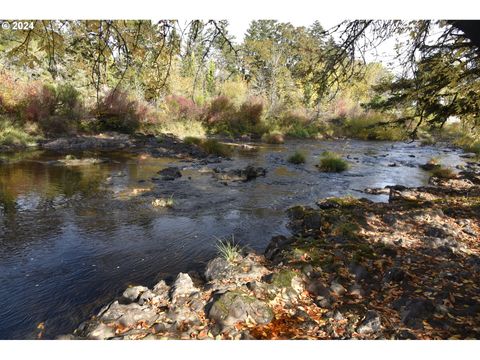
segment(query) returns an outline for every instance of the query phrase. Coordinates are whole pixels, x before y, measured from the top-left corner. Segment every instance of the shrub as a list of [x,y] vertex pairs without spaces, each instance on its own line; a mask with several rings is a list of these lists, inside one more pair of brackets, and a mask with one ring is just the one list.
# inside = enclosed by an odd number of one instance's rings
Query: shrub
[[49,85],[44,85],[34,81],[32,84],[28,85],[24,97],[20,106],[20,115],[22,120],[24,120],[39,123],[43,129],[45,127],[40,123],[55,114],[56,104],[56,91],[54,87]]
[[220,90],[220,95],[226,97],[232,101],[235,106],[240,106],[247,99],[248,87],[245,81],[239,80],[227,80],[221,85]]
[[174,120],[186,120],[197,119],[201,114],[201,109],[196,105],[194,101],[185,97],[177,95],[170,95],[165,98],[166,111],[170,118]]
[[201,145],[203,140],[201,138],[192,136],[188,136],[183,139],[183,140],[185,144],[192,145],[197,145],[197,146]]
[[349,118],[344,124],[342,130],[346,136],[365,140],[383,140],[396,141],[405,139],[406,137],[404,130],[400,127],[396,126],[382,124],[387,120],[385,114],[369,112],[361,115]]
[[0,118],[0,145],[26,146],[35,144],[36,138],[28,133],[20,126],[15,124],[9,120]]
[[108,93],[101,100],[97,110],[99,118],[102,121],[101,126],[101,130],[111,130],[128,133],[131,133],[137,130],[140,126],[142,122],[149,123],[155,122],[156,117],[153,107],[143,100],[139,100],[130,95],[126,91],[119,89],[108,91]]
[[263,141],[270,144],[283,144],[284,142],[284,135],[278,132],[270,132],[272,133],[267,133],[262,136],[262,141]]
[[80,93],[73,85],[66,83],[60,84],[57,88],[57,100],[56,113],[69,119],[79,119],[83,114],[83,104],[81,98]]
[[295,151],[295,153],[291,155],[288,159],[289,162],[295,164],[300,164],[305,163],[306,159],[305,155],[301,152],[299,151]]
[[454,171],[450,168],[445,168],[439,167],[441,168],[434,169],[432,172],[432,176],[441,179],[452,179],[456,177],[456,175]]
[[348,163],[342,158],[337,154],[329,152],[325,152],[320,160],[320,164],[318,166],[321,171],[330,172],[341,172],[347,170],[349,167]]
[[230,147],[226,145],[221,143],[214,139],[208,139],[201,142],[200,146],[206,153],[219,156],[226,157],[230,155],[231,151]]

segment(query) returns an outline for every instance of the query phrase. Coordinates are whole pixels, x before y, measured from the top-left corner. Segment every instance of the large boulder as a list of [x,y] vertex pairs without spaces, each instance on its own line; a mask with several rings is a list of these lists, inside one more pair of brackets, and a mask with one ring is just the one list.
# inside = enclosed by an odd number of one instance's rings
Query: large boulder
[[268,324],[273,318],[273,313],[269,306],[263,302],[255,298],[238,291],[231,291],[223,294],[213,301],[208,313],[208,317],[223,327],[228,327],[240,322],[245,321],[249,317],[259,324]]

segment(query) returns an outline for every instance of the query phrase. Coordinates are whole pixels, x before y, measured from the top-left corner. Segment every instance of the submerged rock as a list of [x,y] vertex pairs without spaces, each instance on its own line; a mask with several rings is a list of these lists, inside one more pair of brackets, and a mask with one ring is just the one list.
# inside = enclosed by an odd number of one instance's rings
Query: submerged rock
[[217,168],[214,169],[214,177],[218,180],[224,181],[239,182],[247,182],[255,179],[261,176],[266,176],[267,170],[261,167],[255,167],[249,164],[246,168],[242,169],[236,169],[225,171],[221,169]]

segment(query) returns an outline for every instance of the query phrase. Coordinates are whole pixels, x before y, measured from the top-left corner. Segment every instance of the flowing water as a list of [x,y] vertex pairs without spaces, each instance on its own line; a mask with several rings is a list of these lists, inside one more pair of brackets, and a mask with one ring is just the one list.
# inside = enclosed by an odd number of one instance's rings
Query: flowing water
[[[292,141],[282,145],[262,145],[256,153],[236,152],[234,157],[219,164],[201,165],[197,162],[190,163],[173,158],[162,158],[114,153],[92,154],[111,160],[98,165],[66,166],[53,162],[61,156],[41,152],[16,154],[0,165],[0,339],[36,338],[39,323],[44,323],[47,338],[70,332],[130,284],[152,285],[160,279],[172,280],[177,273],[200,269],[215,255],[217,239],[234,236],[235,242],[262,252],[273,235],[287,234],[285,209],[297,204],[314,204],[319,198],[348,195],[368,197],[375,201],[387,201],[386,195],[366,195],[357,191],[365,188],[399,184],[409,186],[426,185],[430,174],[417,166],[434,157],[450,167],[463,163],[457,150],[407,143],[344,141]],[[212,177],[211,168],[218,167],[229,169],[244,167],[249,164],[266,167],[267,175],[245,183],[223,184]],[[315,165],[325,149],[348,155],[352,168],[341,174],[319,173]],[[168,166],[181,167],[183,176],[175,181],[151,181],[159,170]],[[151,206],[152,198],[171,196],[175,202],[174,209],[158,209]],[[306,165],[292,165],[285,160],[297,149],[304,151],[307,157]]]

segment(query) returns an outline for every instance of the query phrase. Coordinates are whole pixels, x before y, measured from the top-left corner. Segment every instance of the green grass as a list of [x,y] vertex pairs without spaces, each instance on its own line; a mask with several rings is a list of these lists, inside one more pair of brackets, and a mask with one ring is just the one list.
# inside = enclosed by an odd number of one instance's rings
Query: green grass
[[199,146],[202,144],[203,140],[203,139],[198,137],[192,136],[188,136],[183,139],[183,140],[185,144],[191,145],[195,145]]
[[19,146],[31,146],[35,145],[36,141],[36,137],[29,134],[21,127],[8,120],[4,120],[0,119],[0,145]]
[[221,257],[225,259],[226,261],[230,263],[234,263],[241,255],[241,251],[242,251],[241,247],[237,244],[235,242],[233,235],[232,236],[231,240],[225,240],[217,239],[217,250]]
[[328,172],[343,172],[349,168],[349,164],[341,157],[337,154],[329,152],[325,152],[321,157],[320,162],[318,166],[321,171]]
[[206,153],[219,156],[226,157],[230,155],[231,155],[231,148],[227,145],[223,144],[218,141],[214,139],[208,139],[201,142],[200,146]]
[[301,164],[305,163],[306,159],[305,155],[301,152],[297,150],[295,153],[290,156],[289,155],[288,162],[289,162],[293,164]]

